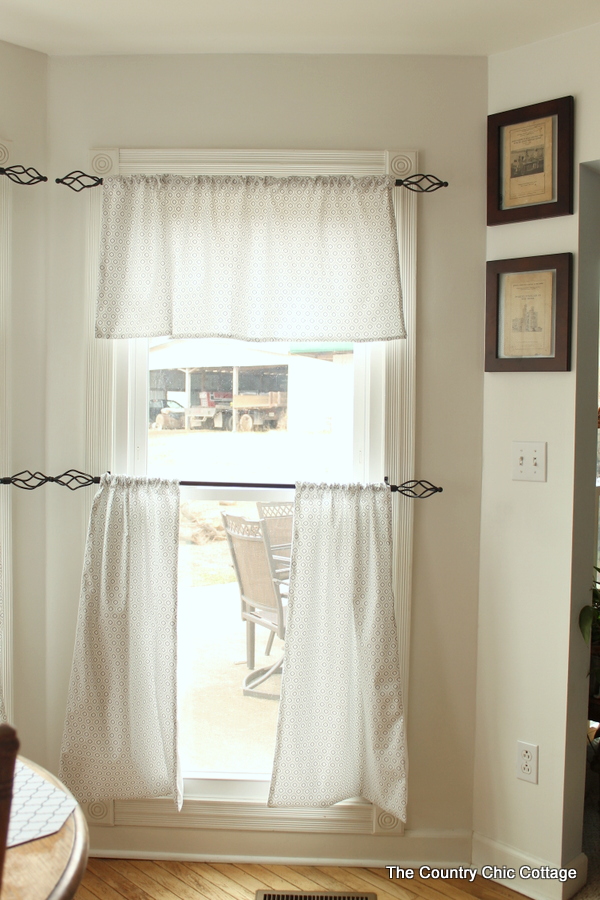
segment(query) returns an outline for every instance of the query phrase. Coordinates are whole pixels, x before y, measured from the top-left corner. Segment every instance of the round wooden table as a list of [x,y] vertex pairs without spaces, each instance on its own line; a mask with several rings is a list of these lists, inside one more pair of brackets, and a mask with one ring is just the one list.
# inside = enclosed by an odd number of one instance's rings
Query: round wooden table
[[[88,852],[88,829],[82,810],[77,806],[60,830],[52,835],[9,848],[6,852],[0,895],[0,900],[70,900],[75,894],[85,871]],[[55,776],[31,761],[19,757],[20,761],[55,786],[68,793],[65,787]]]

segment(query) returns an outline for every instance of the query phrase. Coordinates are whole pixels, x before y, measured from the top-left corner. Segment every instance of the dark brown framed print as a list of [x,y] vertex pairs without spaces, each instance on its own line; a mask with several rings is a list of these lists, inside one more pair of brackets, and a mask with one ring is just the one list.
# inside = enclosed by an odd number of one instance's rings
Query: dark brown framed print
[[572,214],[573,210],[574,128],[574,98],[569,96],[488,116],[487,181],[487,225],[495,225]]
[[492,372],[523,371],[570,371],[572,272],[572,253],[550,255],[489,261],[487,265],[485,355],[485,370]]

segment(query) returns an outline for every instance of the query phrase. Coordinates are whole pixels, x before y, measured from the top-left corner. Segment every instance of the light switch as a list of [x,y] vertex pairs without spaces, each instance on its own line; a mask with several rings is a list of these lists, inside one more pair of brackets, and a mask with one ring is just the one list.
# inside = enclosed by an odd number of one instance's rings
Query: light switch
[[512,480],[519,480],[543,482],[547,480],[546,466],[547,450],[547,442],[526,442],[512,441]]

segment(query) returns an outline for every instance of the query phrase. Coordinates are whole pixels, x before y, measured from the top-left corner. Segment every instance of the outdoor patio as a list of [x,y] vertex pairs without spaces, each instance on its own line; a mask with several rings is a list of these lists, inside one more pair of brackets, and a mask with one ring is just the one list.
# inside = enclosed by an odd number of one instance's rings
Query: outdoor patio
[[[236,581],[197,585],[205,572],[211,580],[234,578],[226,541],[217,541],[198,546],[189,543],[180,545],[178,666],[179,674],[180,750],[183,772],[271,774],[278,709],[278,701],[245,696],[241,685],[249,671],[246,666],[246,625],[241,621],[239,592]],[[282,654],[283,644],[276,636],[269,658],[264,655],[268,634],[267,629],[256,627],[256,667],[271,664]],[[261,688],[267,692],[279,693],[281,676],[273,676]]]

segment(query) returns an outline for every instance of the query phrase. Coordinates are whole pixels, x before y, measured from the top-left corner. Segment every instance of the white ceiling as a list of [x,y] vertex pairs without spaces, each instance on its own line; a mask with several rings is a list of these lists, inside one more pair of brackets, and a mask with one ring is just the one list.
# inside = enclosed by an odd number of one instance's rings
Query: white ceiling
[[487,55],[520,46],[600,21],[600,0],[0,0],[0,39],[54,55],[166,53],[400,53]]

